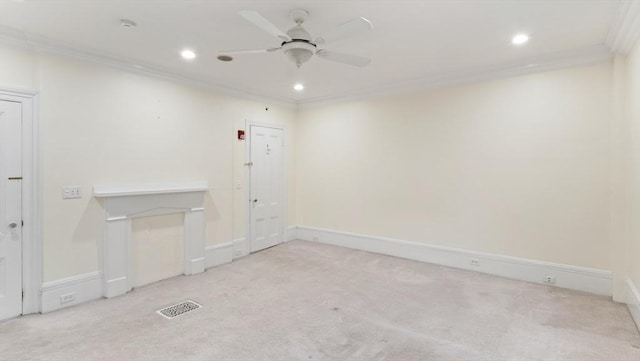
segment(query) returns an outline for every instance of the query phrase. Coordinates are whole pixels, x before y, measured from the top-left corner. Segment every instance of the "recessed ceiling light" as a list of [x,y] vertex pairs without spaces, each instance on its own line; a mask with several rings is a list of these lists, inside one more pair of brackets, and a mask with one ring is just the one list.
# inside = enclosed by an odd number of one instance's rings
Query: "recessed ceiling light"
[[293,88],[297,91],[301,91],[304,90],[304,85],[300,83],[296,83],[298,84],[295,84]]
[[133,21],[129,19],[121,19],[120,22],[121,26],[125,28],[132,28],[137,26],[137,24]]
[[181,52],[181,54],[182,58],[186,60],[192,60],[196,58],[196,53],[193,51],[189,49],[186,49]]
[[520,45],[525,43],[529,41],[529,37],[527,34],[521,33],[516,35],[512,38],[512,43],[515,45]]

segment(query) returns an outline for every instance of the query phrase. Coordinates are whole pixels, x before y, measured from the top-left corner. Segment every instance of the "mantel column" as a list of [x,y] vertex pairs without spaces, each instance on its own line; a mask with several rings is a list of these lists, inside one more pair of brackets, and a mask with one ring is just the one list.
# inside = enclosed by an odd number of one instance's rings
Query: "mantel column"
[[105,297],[109,298],[125,294],[131,290],[128,274],[129,241],[131,226],[131,220],[125,217],[106,218],[103,242],[104,242]]
[[205,245],[205,219],[204,208],[193,208],[185,213],[184,224],[185,254],[184,267],[185,267],[184,274],[189,275],[199,273],[205,271],[205,257],[204,253]]

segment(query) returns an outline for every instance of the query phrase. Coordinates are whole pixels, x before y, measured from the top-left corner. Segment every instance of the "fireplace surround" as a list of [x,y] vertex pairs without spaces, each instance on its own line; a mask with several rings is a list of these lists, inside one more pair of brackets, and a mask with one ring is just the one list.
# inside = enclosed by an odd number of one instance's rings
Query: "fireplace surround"
[[181,183],[156,185],[95,185],[93,193],[94,197],[102,200],[104,210],[103,225],[103,256],[104,296],[108,298],[118,296],[126,293],[132,289],[131,278],[129,267],[131,231],[132,218],[178,213],[184,213],[184,274],[189,275],[203,272],[205,268],[204,250],[205,222],[204,201],[208,186],[206,182]]

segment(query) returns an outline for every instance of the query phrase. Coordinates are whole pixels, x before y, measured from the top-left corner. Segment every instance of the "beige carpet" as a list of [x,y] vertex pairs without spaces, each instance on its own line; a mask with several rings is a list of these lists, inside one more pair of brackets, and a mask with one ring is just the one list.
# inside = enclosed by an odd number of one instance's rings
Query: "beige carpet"
[[[96,301],[43,315],[32,315],[0,323],[0,359],[5,360],[577,360],[640,360],[640,336],[626,307],[603,297],[336,247],[301,241],[293,241],[190,277],[177,277],[137,289],[123,297]],[[191,299],[205,306],[169,321],[156,314],[156,310],[186,299]]]

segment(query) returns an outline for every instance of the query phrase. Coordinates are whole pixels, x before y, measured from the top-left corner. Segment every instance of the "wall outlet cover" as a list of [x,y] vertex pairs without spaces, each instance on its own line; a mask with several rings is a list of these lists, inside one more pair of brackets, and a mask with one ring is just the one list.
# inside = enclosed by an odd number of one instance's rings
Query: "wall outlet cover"
[[72,293],[65,294],[60,296],[60,303],[63,304],[75,301],[75,293],[72,292]]

